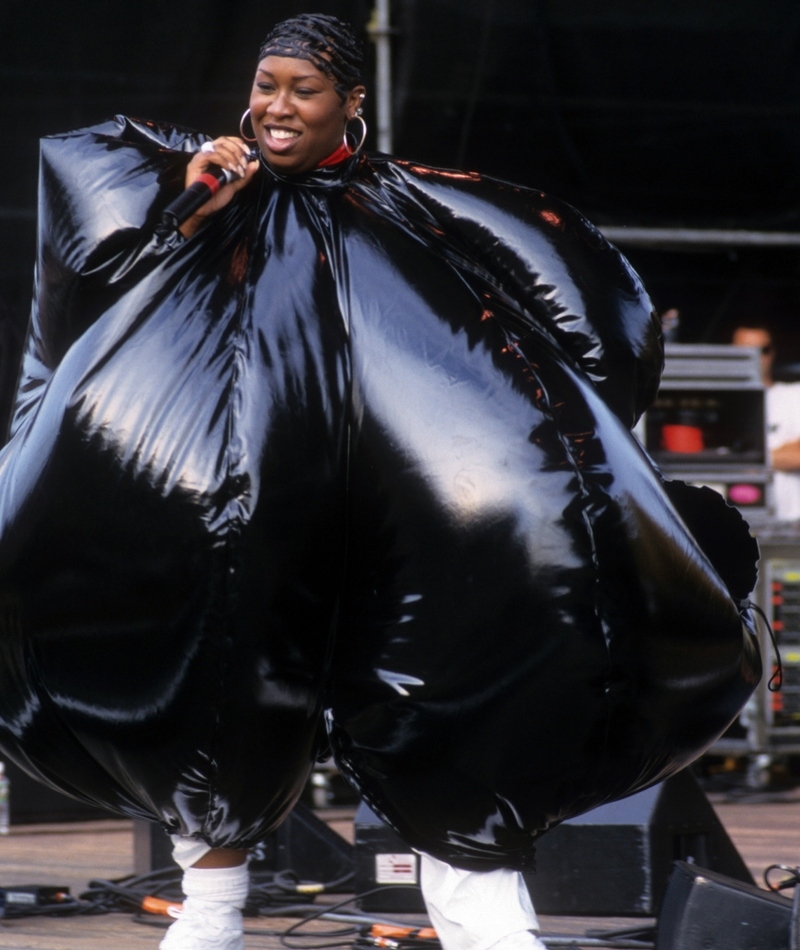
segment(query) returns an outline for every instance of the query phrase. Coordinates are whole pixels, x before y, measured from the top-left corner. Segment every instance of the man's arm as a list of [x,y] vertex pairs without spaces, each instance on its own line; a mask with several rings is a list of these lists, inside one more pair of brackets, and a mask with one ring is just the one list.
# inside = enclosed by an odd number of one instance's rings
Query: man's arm
[[771,465],[775,470],[787,472],[796,471],[800,471],[800,439],[782,444],[771,451]]

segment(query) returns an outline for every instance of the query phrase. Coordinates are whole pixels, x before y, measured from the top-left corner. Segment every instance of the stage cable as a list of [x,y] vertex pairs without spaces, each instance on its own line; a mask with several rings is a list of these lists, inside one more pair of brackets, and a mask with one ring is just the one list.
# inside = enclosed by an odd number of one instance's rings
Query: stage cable
[[768,690],[771,692],[779,692],[783,684],[783,672],[782,661],[778,646],[776,637],[771,624],[766,614],[762,608],[752,601],[746,601],[744,606],[753,610],[761,617],[767,628],[774,652],[776,661],[776,667],[768,683]]

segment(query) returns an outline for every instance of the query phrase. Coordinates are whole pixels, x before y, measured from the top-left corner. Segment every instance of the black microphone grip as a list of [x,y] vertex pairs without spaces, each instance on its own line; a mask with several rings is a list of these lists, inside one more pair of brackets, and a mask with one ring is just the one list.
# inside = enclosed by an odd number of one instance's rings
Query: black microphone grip
[[[214,165],[209,168],[163,210],[157,231],[164,232],[176,229],[185,222],[226,184],[236,179],[236,173],[223,167]],[[251,149],[250,160],[254,159],[258,155]]]

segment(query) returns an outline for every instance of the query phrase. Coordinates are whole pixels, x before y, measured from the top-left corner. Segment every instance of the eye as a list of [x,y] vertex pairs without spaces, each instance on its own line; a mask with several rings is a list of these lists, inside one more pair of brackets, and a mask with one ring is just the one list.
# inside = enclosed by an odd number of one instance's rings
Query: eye
[[298,88],[296,91],[299,96],[305,97],[309,97],[317,94],[317,90],[308,88]]
[[265,82],[260,82],[256,84],[260,92],[267,93],[271,93],[274,89],[273,85],[269,83]]

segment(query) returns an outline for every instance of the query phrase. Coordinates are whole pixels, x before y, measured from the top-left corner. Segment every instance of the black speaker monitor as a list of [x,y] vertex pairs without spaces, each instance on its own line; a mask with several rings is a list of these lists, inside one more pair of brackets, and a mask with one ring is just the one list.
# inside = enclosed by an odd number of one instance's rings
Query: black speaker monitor
[[[668,780],[629,798],[603,806],[551,829],[537,842],[536,873],[525,876],[537,912],[552,915],[622,916],[655,916],[674,860],[689,860],[752,885],[753,879],[695,778],[686,770]],[[409,847],[362,802],[355,817],[356,867],[356,893],[362,893],[383,884],[385,889],[362,899],[358,905],[371,912],[419,912],[425,910],[421,895],[415,887],[418,871],[417,859]]]
[[537,842],[536,873],[525,877],[536,910],[544,914],[603,916],[656,916],[674,860],[687,860],[752,885],[753,878],[692,773],[685,770],[665,781],[637,794],[590,811],[550,830]]
[[792,912],[792,901],[782,896],[680,860],[675,863],[667,884],[657,923],[656,950],[789,950]]
[[[252,872],[292,870],[303,881],[325,883],[335,892],[353,892],[354,847],[334,831],[307,806],[298,802],[281,827],[252,850],[250,868]],[[146,821],[134,821],[134,865],[136,874],[144,874],[157,869],[174,866],[171,841],[160,825]]]

